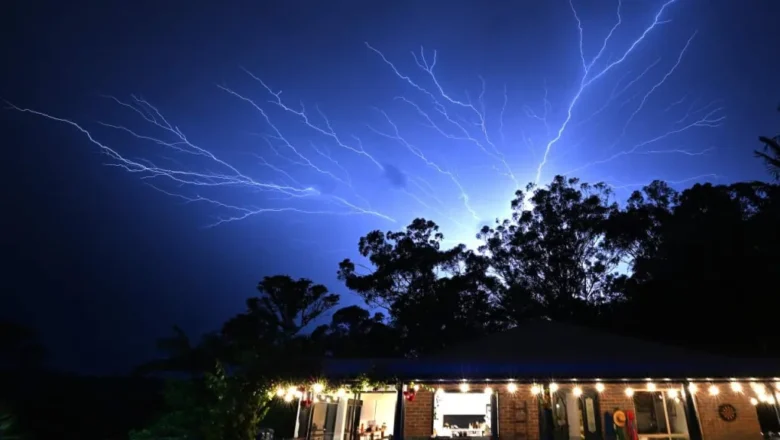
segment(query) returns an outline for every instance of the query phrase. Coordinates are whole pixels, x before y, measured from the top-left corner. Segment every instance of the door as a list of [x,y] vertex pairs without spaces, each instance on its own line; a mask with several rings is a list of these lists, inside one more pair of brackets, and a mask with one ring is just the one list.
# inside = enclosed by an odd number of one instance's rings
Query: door
[[359,440],[359,433],[360,417],[362,409],[362,400],[356,399],[349,399],[347,406],[347,414],[345,424],[345,440]]
[[332,440],[334,436],[337,409],[338,405],[335,403],[318,402],[313,404],[311,408],[311,413],[308,439],[315,440]]
[[600,440],[603,438],[602,434],[598,392],[594,390],[588,390],[583,392],[579,399],[578,404],[581,417],[582,429],[582,438],[585,440]]
[[570,440],[569,424],[568,417],[568,408],[567,395],[565,391],[558,391],[551,394],[551,410],[553,430],[553,440]]

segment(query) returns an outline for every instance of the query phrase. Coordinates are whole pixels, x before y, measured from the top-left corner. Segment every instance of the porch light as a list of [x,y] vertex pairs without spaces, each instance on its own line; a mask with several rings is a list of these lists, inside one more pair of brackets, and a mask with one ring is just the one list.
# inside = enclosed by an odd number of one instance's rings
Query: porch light
[[542,391],[541,387],[538,385],[534,384],[531,388],[531,393],[534,395],[539,395]]
[[758,401],[756,398],[751,398],[750,401],[751,405],[755,406],[758,405],[759,402]]
[[466,383],[461,383],[459,387],[460,391],[464,393],[469,391],[469,385]]
[[668,397],[672,399],[677,399],[679,393],[677,389],[668,389],[667,392]]
[[278,387],[276,391],[276,395],[279,397],[280,397],[284,396],[285,392],[285,391],[282,387]]
[[295,392],[291,394],[294,398],[298,398],[299,399],[303,397],[303,393],[300,391],[296,390]]
[[418,391],[420,387],[420,385],[418,384],[414,384],[416,385],[412,385],[414,386],[412,387],[414,391]]
[[603,383],[599,382],[595,384],[595,387],[596,391],[600,393],[604,391],[605,390],[605,386]]
[[341,388],[339,388],[336,393],[336,397],[341,398],[345,396],[346,394],[346,393],[345,389]]
[[284,397],[284,401],[290,403],[288,402],[292,402],[293,398],[293,395],[291,394],[286,394]]
[[579,387],[574,387],[572,391],[573,395],[576,397],[580,397],[582,394],[582,389]]
[[634,393],[634,391],[631,387],[627,387],[625,390],[625,395],[630,398],[633,397]]
[[489,395],[491,395],[493,392],[492,388],[490,386],[486,386],[484,390],[484,394]]
[[711,385],[708,389],[708,391],[711,396],[715,396],[719,394],[719,388],[715,385]]
[[698,388],[694,383],[690,383],[688,386],[688,389],[691,394],[695,394],[698,390]]
[[758,394],[763,394],[766,392],[766,388],[764,384],[754,382],[750,384],[751,388]]
[[517,385],[514,383],[509,383],[507,386],[507,391],[510,393],[515,393],[517,390]]
[[741,384],[737,382],[731,382],[730,385],[731,390],[737,393],[741,393],[743,390],[743,388]]
[[297,391],[297,387],[293,386],[290,386],[287,390],[286,394],[292,395]]
[[318,394],[322,392],[324,388],[324,385],[320,383],[314,383],[312,386],[313,391]]
[[552,393],[556,392],[559,388],[558,384],[553,382],[554,383],[550,383],[549,388]]
[[646,386],[647,391],[653,392],[656,391],[656,386],[654,383],[650,382],[648,382]]

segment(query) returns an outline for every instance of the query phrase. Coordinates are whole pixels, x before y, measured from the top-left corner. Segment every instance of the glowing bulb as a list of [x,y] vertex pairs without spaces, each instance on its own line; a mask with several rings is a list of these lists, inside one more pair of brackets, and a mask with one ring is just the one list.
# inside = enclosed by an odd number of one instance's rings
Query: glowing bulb
[[299,399],[303,397],[303,393],[300,391],[296,390],[292,395],[294,398],[298,398]]
[[533,385],[531,388],[531,393],[534,395],[539,395],[541,392],[542,391],[540,386],[536,385]]
[[444,392],[444,390],[440,387],[438,387],[436,391],[437,394],[443,394]]
[[346,391],[342,388],[339,388],[336,393],[336,396],[340,398],[345,396],[346,395]]
[[323,390],[324,389],[324,385],[320,383],[316,383],[312,385],[312,390],[313,388],[314,393],[321,393]]
[[634,391],[631,387],[627,387],[625,390],[625,393],[627,397],[631,397],[634,395]]
[[484,393],[487,395],[491,395],[493,391],[491,387],[487,386],[486,388],[485,386]]
[[779,391],[780,389],[780,382],[775,382],[774,385]]
[[579,387],[574,387],[572,391],[573,395],[576,397],[580,397],[582,394],[582,389]]
[[549,388],[552,393],[556,392],[559,388],[558,384],[556,383],[550,383]]
[[285,390],[281,387],[278,387],[276,391],[276,395],[279,397],[281,397],[285,394]]
[[715,385],[711,385],[708,389],[709,394],[713,396],[718,395],[719,393],[719,388]]
[[646,389],[651,392],[656,391],[656,386],[654,383],[650,382],[648,383],[647,384]]
[[284,397],[284,401],[290,403],[288,402],[292,402],[293,398],[293,395],[291,394],[286,394]]
[[461,383],[459,387],[460,391],[465,393],[469,391],[469,385],[466,383]]
[[510,393],[515,393],[517,390],[517,385],[513,383],[509,383],[507,386],[507,391]]
[[676,389],[670,389],[666,391],[669,398],[676,399],[678,396],[678,390]]
[[293,386],[290,386],[287,390],[287,394],[293,395],[291,394],[293,394],[297,391],[297,387]]
[[741,393],[743,390],[743,388],[741,384],[737,382],[731,382],[730,385],[731,390],[737,393]]
[[764,384],[756,383],[755,382],[750,385],[753,390],[758,394],[763,394],[766,392],[766,388]]
[[755,406],[758,405],[759,402],[758,401],[756,398],[751,398],[750,401],[751,405]]
[[698,388],[694,383],[690,383],[688,386],[688,389],[691,394],[695,394],[698,390]]
[[419,384],[415,384],[413,387],[414,392],[415,391],[418,391],[420,387]]
[[604,391],[605,390],[605,386],[604,384],[599,382],[600,383],[596,383],[595,387],[596,391],[600,393]]

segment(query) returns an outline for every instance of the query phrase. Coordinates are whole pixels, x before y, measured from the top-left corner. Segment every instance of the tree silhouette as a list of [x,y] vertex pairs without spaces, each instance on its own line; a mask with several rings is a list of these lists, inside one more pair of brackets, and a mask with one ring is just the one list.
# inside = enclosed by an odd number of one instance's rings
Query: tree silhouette
[[[754,151],[755,156],[761,159],[766,165],[769,172],[773,175],[775,179],[780,180],[780,135],[772,137],[759,136],[759,141],[764,144],[763,151],[759,150]],[[777,110],[780,111],[780,106]]]

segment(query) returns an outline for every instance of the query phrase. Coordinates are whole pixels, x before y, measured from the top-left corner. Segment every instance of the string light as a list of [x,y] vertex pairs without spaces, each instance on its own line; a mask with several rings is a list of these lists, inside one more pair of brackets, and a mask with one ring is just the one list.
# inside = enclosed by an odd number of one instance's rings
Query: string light
[[575,397],[579,397],[581,396],[583,391],[582,390],[580,387],[574,387],[572,391],[572,392]]
[[605,390],[605,386],[603,383],[599,382],[600,383],[596,383],[595,387],[596,391],[600,393],[604,391]]
[[656,386],[654,383],[650,382],[648,382],[646,387],[647,391],[653,392],[656,391]]
[[675,399],[677,398],[679,393],[677,389],[670,389],[666,391],[669,398]]
[[317,383],[313,384],[312,388],[315,394],[316,393],[320,393],[323,391],[324,387],[324,385],[320,383]]
[[492,388],[490,386],[486,386],[484,390],[484,394],[489,395],[491,395],[493,392]]
[[343,388],[339,388],[337,391],[336,396],[339,398],[341,398],[345,396],[346,392]]
[[695,394],[698,390],[697,384],[691,383],[688,386],[688,390],[691,394]]
[[540,386],[535,384],[531,387],[531,393],[534,395],[539,395],[542,391]]
[[754,382],[750,384],[751,388],[758,394],[763,394],[766,392],[766,388],[764,384]]
[[465,393],[469,391],[469,385],[466,383],[461,383],[459,387],[460,391]]
[[509,383],[507,386],[507,390],[508,392],[513,394],[514,393],[517,391],[517,385],[514,383]]
[[549,388],[552,393],[556,392],[559,388],[558,384],[553,382],[554,383],[550,383]]
[[419,384],[415,384],[413,387],[414,391],[418,391],[420,387]]
[[281,387],[278,387],[276,391],[276,395],[279,397],[281,397],[285,394],[285,390]]
[[713,396],[715,396],[719,394],[719,388],[715,385],[711,385],[708,389],[709,394]]
[[290,403],[288,402],[292,402],[293,398],[293,395],[291,394],[286,394],[284,397],[284,401]]
[[731,390],[737,393],[741,393],[743,390],[743,388],[741,384],[737,382],[731,382],[730,385]]
[[628,398],[633,397],[634,393],[634,391],[631,387],[627,387],[625,390],[625,393]]
[[750,401],[751,405],[755,406],[758,405],[759,402],[758,401],[756,398],[751,398]]

